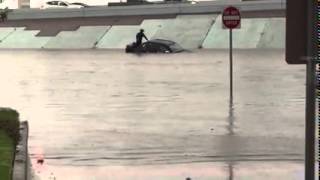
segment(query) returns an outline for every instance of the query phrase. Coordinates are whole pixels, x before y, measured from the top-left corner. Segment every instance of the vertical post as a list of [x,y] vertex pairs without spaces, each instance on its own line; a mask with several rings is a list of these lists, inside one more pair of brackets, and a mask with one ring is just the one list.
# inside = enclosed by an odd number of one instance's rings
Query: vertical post
[[307,64],[306,79],[307,84],[306,87],[306,115],[305,140],[306,138],[305,145],[305,179],[308,180],[314,180],[315,176],[315,97],[315,67],[316,63],[311,59],[310,58]]
[[229,55],[230,61],[229,59],[230,71],[230,103],[232,106],[233,102],[233,68],[232,49],[233,48],[232,45],[232,28],[230,28],[229,31],[229,39],[230,43],[229,41],[230,46],[229,51]]
[[316,27],[316,18],[315,14],[316,10],[316,4],[315,6],[316,1],[308,1],[307,8],[307,18],[308,16],[307,23],[308,23],[307,30],[308,35],[307,42],[307,54],[308,60],[307,58],[306,77],[306,103],[305,138],[305,180],[315,180],[315,117],[315,104],[316,94],[315,96],[316,80],[315,76],[316,70],[316,60],[317,48],[316,44],[317,40],[316,35],[317,34]]

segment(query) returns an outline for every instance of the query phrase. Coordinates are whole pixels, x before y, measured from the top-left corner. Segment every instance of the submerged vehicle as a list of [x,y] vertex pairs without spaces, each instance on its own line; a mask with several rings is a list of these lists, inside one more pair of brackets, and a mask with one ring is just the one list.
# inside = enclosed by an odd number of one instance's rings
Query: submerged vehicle
[[83,8],[83,6],[78,4],[72,4],[68,2],[64,1],[56,0],[52,0],[54,1],[49,1],[44,3],[40,8],[41,9],[57,8]]
[[84,3],[78,2],[69,3],[72,5],[78,5],[84,7],[88,7],[90,6]]
[[161,39],[153,39],[143,43],[139,46],[137,46],[135,42],[130,44],[126,46],[126,49],[125,49],[127,53],[175,53],[180,52],[185,50],[182,47],[176,43],[172,41]]

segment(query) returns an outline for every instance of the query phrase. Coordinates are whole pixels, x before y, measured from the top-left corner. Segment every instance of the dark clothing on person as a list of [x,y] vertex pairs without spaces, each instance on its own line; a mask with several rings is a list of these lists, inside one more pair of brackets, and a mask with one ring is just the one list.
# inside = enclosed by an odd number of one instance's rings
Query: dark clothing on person
[[2,22],[6,21],[7,19],[7,14],[9,11],[10,10],[6,7],[5,9],[0,9],[0,18]]
[[136,34],[136,46],[140,46],[142,44],[142,40],[144,37],[147,41],[148,39],[143,32],[144,31],[140,31],[140,32]]

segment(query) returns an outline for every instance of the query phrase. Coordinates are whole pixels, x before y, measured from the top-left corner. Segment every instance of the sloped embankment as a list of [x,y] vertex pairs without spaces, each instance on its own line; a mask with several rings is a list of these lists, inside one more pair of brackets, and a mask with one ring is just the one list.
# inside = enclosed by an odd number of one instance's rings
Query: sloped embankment
[[[186,49],[204,48],[209,49],[225,49],[229,48],[229,31],[222,28],[221,16],[210,14],[203,14],[201,15],[179,15],[174,18],[160,19],[144,19],[138,24],[119,25],[115,24],[108,26],[81,26],[72,30],[61,30],[58,34],[50,36],[38,36],[39,30],[30,30],[22,27],[16,28],[0,28],[0,49],[24,48],[29,49],[89,49],[93,48],[100,49],[122,49],[128,44],[135,40],[135,35],[141,28],[145,29],[146,34],[150,40],[156,38],[172,40],[176,42]],[[237,29],[233,30],[233,40],[234,48],[241,49],[255,49],[284,48],[285,36],[285,18],[273,17],[264,17],[260,18],[243,18],[241,24],[241,29]]]

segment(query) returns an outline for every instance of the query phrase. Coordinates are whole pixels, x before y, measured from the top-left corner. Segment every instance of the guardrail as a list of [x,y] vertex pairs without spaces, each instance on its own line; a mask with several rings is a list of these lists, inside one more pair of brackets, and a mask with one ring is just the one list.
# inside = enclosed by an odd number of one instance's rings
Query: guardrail
[[77,9],[20,9],[14,10],[8,14],[8,20],[38,19],[63,18],[88,17],[98,17],[119,16],[142,15],[155,15],[178,14],[201,14],[220,13],[224,7],[231,4],[237,7],[242,11],[251,11],[274,10],[285,10],[285,5],[282,0],[276,0],[268,1],[244,1],[246,2],[238,1],[240,2],[234,1],[227,2],[222,1],[202,2],[195,4],[182,3],[178,4],[157,4],[122,6],[110,6],[112,7],[105,6],[93,7]]

